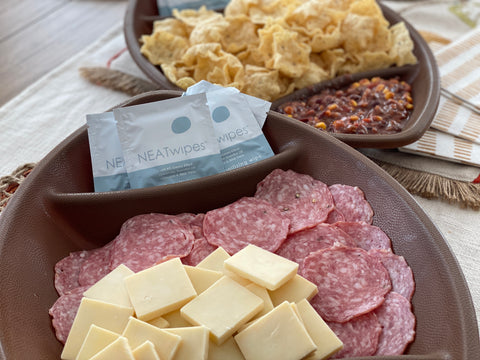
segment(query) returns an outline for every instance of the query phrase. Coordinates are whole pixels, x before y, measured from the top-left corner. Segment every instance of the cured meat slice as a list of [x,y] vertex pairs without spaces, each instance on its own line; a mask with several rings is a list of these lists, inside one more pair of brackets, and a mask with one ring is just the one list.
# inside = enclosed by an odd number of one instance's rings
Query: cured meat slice
[[382,327],[382,332],[379,339],[378,349],[375,355],[399,355],[403,354],[408,344],[413,341],[415,334],[416,319],[411,309],[411,305],[409,301],[399,294],[395,292],[390,292],[386,297],[385,301],[382,306],[374,311]]
[[329,214],[327,218],[326,223],[333,224],[340,221],[345,221],[345,217],[344,216],[338,209],[334,208]]
[[374,313],[371,312],[343,323],[326,322],[331,329],[344,344],[344,348],[334,355],[332,359],[366,356],[373,356],[377,350],[380,336],[382,329],[378,320]]
[[182,259],[182,263],[186,265],[195,266],[199,263],[212,252],[218,247],[211,244],[203,237],[199,238],[195,238],[193,248],[189,255],[188,255]]
[[79,283],[81,286],[92,285],[94,284],[110,272],[111,250],[113,246],[113,242],[110,242],[104,246],[90,251],[90,256],[85,260],[80,269],[79,278]]
[[333,196],[336,209],[343,214],[346,222],[365,222],[371,225],[374,213],[372,208],[366,199],[362,190],[358,187],[341,184],[335,184],[328,187]]
[[205,237],[209,243],[215,246],[220,246],[231,255],[240,250],[248,244],[253,244],[272,252],[276,251],[287,237],[289,226],[289,220],[281,215],[280,211],[265,200],[252,197],[244,197],[224,207],[207,212],[204,220],[203,229]]
[[357,246],[367,251],[374,249],[381,249],[385,250],[392,251],[391,241],[389,237],[379,227],[362,222],[338,222],[333,224],[344,231],[352,237],[356,242]]
[[55,330],[55,335],[60,342],[65,343],[77,312],[84,292],[90,287],[88,286],[80,286],[60,296],[49,310],[49,313],[52,318],[52,324]]
[[304,230],[288,236],[284,243],[279,248],[276,253],[281,256],[301,264],[306,256],[307,256],[312,252],[337,245],[343,245],[347,247],[355,247],[356,245],[353,239],[346,233],[342,230],[329,224],[322,223],[312,228]]
[[194,235],[190,227],[180,222],[175,216],[154,213],[148,214],[138,215],[128,220],[123,224],[119,234],[114,240],[111,256],[110,270],[113,270],[122,263],[133,271],[137,272],[152,266],[166,258],[187,256],[191,252],[194,241]]
[[81,285],[79,283],[79,275],[82,265],[85,261],[90,255],[90,252],[85,250],[73,252],[66,257],[57,262],[54,268],[55,275],[54,276],[54,285],[59,295],[62,295],[73,289],[74,289]]
[[329,213],[333,210],[334,206],[333,198],[326,184],[311,177],[311,176],[297,173],[291,170],[286,171],[279,169],[275,169],[257,185],[255,197],[263,199],[269,202],[279,209],[291,222],[289,232],[294,233],[309,228],[326,221]]
[[360,248],[334,247],[315,251],[306,257],[300,270],[300,274],[318,286],[318,293],[311,301],[312,305],[325,321],[345,322],[353,318],[369,312],[381,305],[391,288],[390,278],[387,270],[377,258]]
[[389,251],[381,250],[370,250],[369,253],[374,256],[378,257],[389,273],[392,284],[392,291],[398,293],[410,301],[415,290],[415,283],[412,270],[407,263],[404,257],[395,254]]

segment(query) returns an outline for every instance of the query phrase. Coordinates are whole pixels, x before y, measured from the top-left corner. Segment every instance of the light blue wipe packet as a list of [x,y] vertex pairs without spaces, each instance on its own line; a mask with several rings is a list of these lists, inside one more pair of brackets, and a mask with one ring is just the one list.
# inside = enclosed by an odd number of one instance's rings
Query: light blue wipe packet
[[206,94],[214,126],[215,133],[220,149],[225,170],[229,170],[245,166],[270,157],[274,154],[259,125],[254,115],[250,110],[249,104],[243,94],[233,92],[228,88],[206,92]]
[[[250,108],[260,127],[263,128],[267,115],[267,114],[271,107],[271,102],[249,95],[241,93],[246,100]],[[223,89],[229,89],[233,92],[240,93],[238,89],[231,87],[223,87],[219,85],[211,83],[205,80],[202,80],[197,83],[187,88],[183,95],[185,96],[190,95],[202,93],[206,93],[211,91]]]
[[112,112],[108,112],[97,114],[86,114],[87,130],[91,157],[94,187],[95,192],[103,192],[129,189],[130,185],[125,167],[125,163],[118,135],[116,123]]
[[114,109],[120,141],[123,149],[129,180],[132,188],[140,188],[181,182],[215,174],[224,171],[218,143],[215,137],[205,94],[199,94],[189,97],[181,97],[121,108]]

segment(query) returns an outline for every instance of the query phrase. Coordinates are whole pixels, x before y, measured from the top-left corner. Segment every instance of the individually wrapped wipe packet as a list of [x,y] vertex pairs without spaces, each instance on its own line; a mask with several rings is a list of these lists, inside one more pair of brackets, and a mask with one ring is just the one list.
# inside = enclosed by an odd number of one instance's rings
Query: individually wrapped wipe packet
[[[252,112],[260,127],[263,128],[267,115],[267,114],[271,107],[271,102],[249,95],[242,93],[241,94],[246,100]],[[197,83],[187,88],[183,95],[185,96],[202,93],[206,93],[212,91],[223,89],[228,89],[233,92],[240,93],[238,89],[231,87],[226,88],[219,85],[213,84],[204,80],[202,80]]]
[[218,143],[215,137],[205,94],[187,96],[121,108],[114,109],[114,113],[125,160],[129,180],[132,188],[140,188],[175,183],[190,180],[223,172],[224,168]]
[[125,167],[125,163],[121,146],[118,135],[116,123],[113,112],[108,112],[97,114],[90,114],[86,115],[87,129],[91,157],[94,187],[95,192],[103,192],[129,189],[130,185]]
[[270,157],[274,154],[260,127],[254,115],[250,110],[249,105],[245,97],[241,93],[233,92],[229,87],[211,91],[206,93],[208,106],[209,106],[213,122],[213,125],[220,149],[225,170],[230,170],[245,166]]

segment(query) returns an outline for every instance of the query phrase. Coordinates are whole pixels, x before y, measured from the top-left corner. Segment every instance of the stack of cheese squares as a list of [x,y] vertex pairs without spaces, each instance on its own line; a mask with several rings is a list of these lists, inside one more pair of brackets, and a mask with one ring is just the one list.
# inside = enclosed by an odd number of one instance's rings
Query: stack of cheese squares
[[298,264],[253,245],[249,245],[232,256],[219,247],[195,267],[183,265],[180,259],[174,258],[137,273],[121,265],[104,277],[85,292],[61,356],[64,360],[98,360],[103,359],[154,360],[279,359],[325,359],[341,349],[343,345],[308,302],[317,292],[317,287],[297,274]]

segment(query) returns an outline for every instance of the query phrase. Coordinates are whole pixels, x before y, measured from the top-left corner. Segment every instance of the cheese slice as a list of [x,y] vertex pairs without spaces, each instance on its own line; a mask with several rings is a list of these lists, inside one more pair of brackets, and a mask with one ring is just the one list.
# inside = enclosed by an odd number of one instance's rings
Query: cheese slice
[[90,360],[113,360],[111,359],[120,360],[135,360],[135,359],[129,346],[127,340],[123,337],[119,337],[119,338],[92,357],[91,356]]
[[230,258],[230,256],[222,247],[218,247],[200,262],[195,266],[197,267],[210,270],[216,271],[223,272],[223,266],[226,259]]
[[181,337],[182,341],[175,355],[175,360],[207,360],[208,355],[209,335],[209,330],[203,326],[192,326],[194,327],[172,328],[165,330]]
[[161,317],[158,317],[148,321],[148,323],[155,326],[159,328],[166,328],[170,326],[171,326],[168,320],[166,320],[163,316],[159,316]]
[[224,261],[225,268],[253,282],[270,290],[275,290],[277,289],[295,276],[298,268],[298,264],[292,261],[254,245],[250,244]]
[[206,326],[209,330],[212,338],[217,344],[221,344],[239,328],[263,308],[263,300],[227,276],[223,277],[202,293],[180,309],[183,317],[193,324]]
[[271,300],[268,292],[265,288],[258,285],[254,283],[249,284],[244,287],[259,297],[264,301],[264,306],[262,310],[258,313],[255,315],[253,319],[255,319],[261,316],[262,316],[272,310],[274,307]]
[[91,298],[111,303],[129,307],[132,307],[128,293],[126,289],[124,279],[129,276],[135,273],[125,265],[121,264],[105,276],[83,293],[85,297]]
[[158,354],[162,360],[169,360],[173,358],[181,342],[181,337],[143,321],[131,316],[122,334],[126,338],[127,338],[131,348],[134,349],[141,345],[148,340],[153,343]]
[[148,340],[133,350],[133,353],[135,360],[161,360],[157,353],[155,349],[155,347],[151,341]]
[[130,317],[134,313],[133,308],[122,306],[84,297],[82,299],[61,355],[61,359],[68,360],[73,360],[75,359],[92,324],[119,334],[122,333]]
[[297,302],[305,299],[309,300],[315,296],[318,292],[317,286],[303,277],[297,274],[293,278],[277,289],[273,291],[269,291],[270,297],[274,306],[277,306],[285,301],[292,302]]
[[184,267],[188,275],[197,294],[199,294],[205,290],[218,280],[223,276],[223,272],[206,269],[199,267],[195,267],[184,265]]
[[141,271],[125,278],[125,284],[137,317],[142,320],[147,321],[177,309],[196,296],[196,292],[179,258],[174,258],[167,261]]
[[224,341],[221,345],[218,345],[214,342],[210,340],[209,345],[208,360],[243,360],[245,359],[233,337],[229,337],[228,339]]
[[192,324],[182,317],[181,312],[180,314],[180,309],[171,312],[164,315],[163,314],[163,318],[168,321],[169,325],[169,327],[174,328],[183,327],[187,327],[192,326]]
[[89,330],[75,360],[88,360],[94,355],[103,350],[106,346],[110,344],[119,338],[120,334],[115,333],[111,331],[104,329],[95,325],[91,325]]
[[343,343],[329,327],[321,317],[306,299],[304,299],[296,304],[299,313],[303,321],[305,327],[318,349],[304,359],[309,360],[322,360],[328,358],[343,348]]
[[316,350],[317,348],[304,326],[295,313],[290,303],[284,302],[275,308],[267,314],[256,320],[242,331],[233,337],[238,345],[246,360],[262,360],[266,359],[287,360],[296,360],[301,359]]

